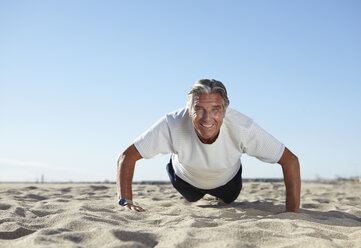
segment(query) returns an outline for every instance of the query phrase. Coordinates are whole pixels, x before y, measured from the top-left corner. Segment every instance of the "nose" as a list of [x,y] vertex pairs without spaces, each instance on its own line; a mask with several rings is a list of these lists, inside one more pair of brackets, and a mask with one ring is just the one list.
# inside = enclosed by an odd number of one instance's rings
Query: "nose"
[[202,120],[205,121],[209,119],[210,118],[209,113],[207,110],[204,110],[202,117]]

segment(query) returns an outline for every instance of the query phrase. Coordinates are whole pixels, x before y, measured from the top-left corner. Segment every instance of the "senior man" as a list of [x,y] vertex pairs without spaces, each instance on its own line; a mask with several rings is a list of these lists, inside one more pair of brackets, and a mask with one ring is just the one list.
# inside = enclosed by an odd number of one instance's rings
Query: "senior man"
[[119,204],[133,210],[140,212],[145,211],[142,207],[132,204],[132,180],[136,161],[142,158],[151,158],[159,154],[172,154],[170,161],[167,166],[168,175],[175,189],[188,201],[192,202],[197,201],[207,194],[220,198],[226,203],[232,203],[238,196],[242,188],[242,167],[240,157],[245,153],[262,161],[270,163],[279,163],[282,167],[286,191],[286,211],[293,212],[299,212],[301,183],[299,162],[297,157],[279,141],[264,130],[250,118],[228,107],[229,103],[225,86],[219,81],[208,79],[203,79],[196,82],[188,93],[187,106],[166,115],[140,136],[119,156],[117,166],[117,185]]

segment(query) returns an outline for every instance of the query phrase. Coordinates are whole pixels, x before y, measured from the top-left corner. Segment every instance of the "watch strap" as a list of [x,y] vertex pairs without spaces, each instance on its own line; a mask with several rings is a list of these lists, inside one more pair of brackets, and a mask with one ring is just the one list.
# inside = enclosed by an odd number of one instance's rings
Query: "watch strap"
[[133,201],[125,198],[121,198],[118,202],[119,205],[124,206],[128,204],[129,204],[133,205]]

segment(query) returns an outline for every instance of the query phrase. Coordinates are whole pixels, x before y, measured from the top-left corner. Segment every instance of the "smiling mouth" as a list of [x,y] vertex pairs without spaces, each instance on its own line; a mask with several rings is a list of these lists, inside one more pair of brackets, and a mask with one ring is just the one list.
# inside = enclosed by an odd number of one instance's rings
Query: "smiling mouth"
[[215,125],[213,124],[207,124],[209,125],[205,124],[201,124],[202,127],[209,129],[213,127]]

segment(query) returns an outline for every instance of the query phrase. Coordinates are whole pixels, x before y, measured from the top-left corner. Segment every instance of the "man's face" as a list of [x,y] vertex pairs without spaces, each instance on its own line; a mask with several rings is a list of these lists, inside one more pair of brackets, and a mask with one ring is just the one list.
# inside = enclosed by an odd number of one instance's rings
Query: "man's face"
[[222,124],[225,113],[222,102],[222,98],[220,94],[216,93],[212,93],[210,94],[200,94],[194,98],[193,109],[191,115],[192,122],[198,136],[203,143],[210,144],[214,142],[217,138]]

